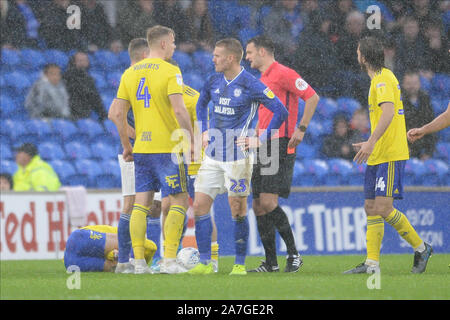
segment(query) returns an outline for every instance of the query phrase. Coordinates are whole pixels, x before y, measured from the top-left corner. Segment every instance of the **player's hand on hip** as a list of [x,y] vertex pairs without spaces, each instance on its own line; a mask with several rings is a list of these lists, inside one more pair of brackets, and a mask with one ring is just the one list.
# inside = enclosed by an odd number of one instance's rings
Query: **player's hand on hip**
[[133,156],[132,149],[128,148],[124,148],[124,150],[122,156],[124,161],[126,162],[130,162],[134,161]]
[[424,134],[420,128],[413,128],[415,129],[410,129],[407,133],[407,137],[410,142],[414,142],[420,139],[424,136]]
[[358,164],[366,163],[372,152],[374,147],[374,145],[367,141],[365,142],[357,143],[353,144],[353,147],[357,150],[359,150],[355,156],[353,160],[354,161]]
[[261,144],[259,137],[238,137],[236,141],[237,146],[238,146],[245,149],[243,150],[247,150],[251,148],[258,148]]
[[294,132],[288,144],[288,148],[293,149],[294,149],[303,141],[305,133],[301,131],[297,128]]
[[208,131],[204,131],[202,134],[202,146],[203,150],[204,148],[205,150],[209,143],[209,138]]

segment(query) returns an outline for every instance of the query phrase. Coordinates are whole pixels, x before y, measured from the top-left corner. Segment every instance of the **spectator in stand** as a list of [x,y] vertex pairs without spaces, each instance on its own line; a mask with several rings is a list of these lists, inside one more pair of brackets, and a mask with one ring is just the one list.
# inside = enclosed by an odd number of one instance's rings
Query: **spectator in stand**
[[187,33],[187,24],[189,23],[181,6],[179,0],[166,0],[166,1],[155,2],[155,8],[159,13],[159,20],[163,22],[163,25],[168,27],[174,30],[176,35],[175,41],[178,49],[182,49],[183,48],[182,44],[187,43],[191,35]]
[[193,0],[191,4],[187,9],[185,14],[186,16],[186,20],[185,29],[181,32],[180,37],[186,40],[186,35],[189,36],[189,40],[180,43],[179,47],[180,51],[191,52],[201,49],[212,52],[214,45],[215,38],[214,35],[214,30],[210,15],[208,8],[208,4],[206,0]]
[[105,49],[109,47],[112,35],[112,28],[109,23],[102,4],[101,4],[96,0],[80,0],[79,2],[81,9],[81,13],[82,17],[81,22],[81,29],[83,36],[83,40],[87,42],[89,51],[95,51],[99,49]]
[[8,28],[7,22],[7,18],[9,9],[9,4],[7,0],[0,0],[0,48],[9,48],[13,46],[8,42],[7,37],[11,35],[11,33]]
[[64,82],[62,79],[61,70],[59,66],[55,64],[47,64],[44,68],[41,77],[32,86],[25,100],[25,106],[31,118],[69,118],[71,113],[69,103],[69,96]]
[[345,33],[345,23],[346,19],[350,12],[357,10],[352,0],[338,0],[336,1],[331,1],[328,10],[331,14],[331,19],[332,21],[330,29],[330,33],[333,37],[333,42],[336,42],[339,38],[341,36]]
[[406,70],[424,70],[426,66],[425,59],[428,59],[425,55],[426,51],[425,45],[425,41],[420,33],[419,22],[412,16],[406,17],[402,28],[402,32],[397,41],[397,56],[398,76],[402,78]]
[[52,49],[57,49],[67,51],[74,49],[85,49],[85,45],[82,41],[82,30],[70,29],[67,26],[67,20],[69,16],[66,9],[71,5],[71,0],[53,0],[49,5],[42,18],[39,32],[46,44],[47,48]]
[[101,121],[105,120],[107,118],[107,114],[101,98],[96,88],[94,79],[88,74],[89,63],[89,59],[87,54],[83,52],[76,52],[71,58],[67,70],[63,75],[69,94],[69,102],[71,111],[72,119],[76,120],[84,118],[89,118],[91,115],[91,111],[95,111]]
[[0,191],[8,191],[13,190],[13,182],[12,177],[10,174],[6,173],[0,173]]
[[119,9],[118,22],[118,29],[123,45],[127,46],[130,41],[135,38],[146,37],[146,30],[151,27],[158,24],[166,24],[166,21],[162,21],[156,7],[155,1],[151,0],[135,0],[130,2],[123,2],[121,11]]
[[[318,11],[314,11],[311,15],[309,23],[306,30],[302,34],[299,43],[301,44],[294,54],[293,67],[301,73],[303,77],[311,86],[315,88],[319,95],[332,97],[336,97],[336,84],[339,81],[336,75],[341,68],[335,46],[330,39],[330,34],[331,18],[324,12]],[[272,37],[277,37],[279,34],[273,34]],[[317,71],[320,67],[320,72]]]
[[51,166],[40,158],[36,146],[30,143],[25,143],[16,150],[16,162],[19,168],[13,176],[14,191],[56,191],[60,188],[61,184],[57,175]]
[[35,15],[32,8],[28,3],[27,0],[15,0],[8,2],[3,0],[1,4],[2,8],[2,15],[5,14],[3,23],[2,24],[2,29],[5,28],[2,32],[2,42],[4,42],[8,45],[15,48],[21,48],[25,47],[30,48],[37,48],[39,45],[39,34],[38,32],[40,24]]
[[354,112],[350,121],[350,129],[352,132],[350,139],[349,139],[351,144],[355,143],[359,143],[367,140],[370,136],[369,118],[368,114],[367,109],[363,108],[359,108]]
[[110,51],[116,54],[120,54],[124,49],[123,45],[121,41],[122,40],[116,39],[111,41],[109,49]]
[[392,71],[396,74],[398,69],[396,55],[397,50],[396,45],[396,43],[393,37],[387,37],[384,42],[385,63],[385,67]]
[[439,21],[433,21],[428,23],[425,27],[425,33],[426,45],[425,43],[426,57],[427,57],[426,62],[427,66],[426,69],[431,72],[427,77],[427,78],[431,79],[434,73],[450,73],[449,44],[447,36],[443,33],[442,23]]
[[[419,74],[420,73],[413,71],[406,72],[402,82],[403,105],[405,116],[406,130],[408,131],[413,128],[419,128],[430,122],[434,119],[434,114],[428,94],[421,89],[421,84]],[[423,161],[432,157],[435,150],[437,139],[436,134],[430,134],[414,143],[409,143],[410,153],[410,157],[419,158]]]
[[323,143],[322,148],[322,152],[326,157],[331,158],[342,158],[348,160],[352,160],[356,154],[355,150],[351,144],[352,134],[347,120],[343,115],[338,115],[334,118],[333,125],[333,133],[325,137]]
[[280,63],[289,65],[292,64],[292,57],[298,46],[299,37],[304,28],[304,24],[300,13],[298,0],[282,0],[274,5],[271,11],[264,20],[263,27],[264,34],[269,37],[274,39],[275,45],[276,46],[275,51],[279,53],[277,59]]
[[422,36],[425,34],[425,29],[428,24],[432,22],[437,22],[437,21],[441,22],[442,20],[437,7],[435,1],[431,2],[430,0],[414,0],[412,3],[412,16],[418,21],[420,32]]
[[311,13],[319,11],[321,9],[320,7],[319,0],[303,0],[301,3],[301,11],[300,9],[302,19],[305,27],[306,26],[310,23],[310,21]]

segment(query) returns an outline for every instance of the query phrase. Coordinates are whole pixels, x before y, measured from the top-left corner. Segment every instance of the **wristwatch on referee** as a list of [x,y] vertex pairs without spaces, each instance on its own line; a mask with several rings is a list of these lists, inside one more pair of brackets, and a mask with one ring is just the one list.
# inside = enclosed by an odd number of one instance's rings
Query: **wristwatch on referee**
[[307,126],[300,124],[296,127],[302,132],[306,132],[307,128]]

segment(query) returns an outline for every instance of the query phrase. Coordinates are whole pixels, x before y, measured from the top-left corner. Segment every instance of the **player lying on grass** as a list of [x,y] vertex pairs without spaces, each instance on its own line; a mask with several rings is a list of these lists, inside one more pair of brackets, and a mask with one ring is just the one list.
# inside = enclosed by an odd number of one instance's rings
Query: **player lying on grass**
[[[71,233],[66,244],[66,249],[64,253],[64,262],[66,269],[73,265],[78,266],[81,272],[98,271],[96,272],[104,271],[109,272],[114,271],[117,264],[118,252],[118,244],[117,227],[105,225],[94,225],[84,227],[76,230]],[[152,241],[146,239],[144,244],[145,250],[145,259],[148,264],[151,261],[157,249],[156,244]]]

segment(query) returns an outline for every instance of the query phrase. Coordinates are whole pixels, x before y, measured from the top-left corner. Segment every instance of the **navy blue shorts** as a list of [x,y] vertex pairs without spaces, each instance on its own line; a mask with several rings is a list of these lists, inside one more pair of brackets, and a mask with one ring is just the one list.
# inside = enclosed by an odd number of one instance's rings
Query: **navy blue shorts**
[[135,176],[136,192],[161,191],[162,197],[183,192],[187,192],[187,168],[181,155],[167,153],[163,154],[141,154],[137,153],[133,154],[135,166]]
[[395,161],[383,163],[376,165],[367,165],[365,173],[365,180],[364,189],[365,199],[374,199],[379,196],[384,197],[392,197],[395,199],[403,199],[403,179],[406,160],[402,160],[400,161]]
[[72,265],[78,266],[81,272],[94,271],[103,271],[104,269],[105,258],[104,253],[106,238],[106,234],[90,230],[78,229],[71,233],[67,241],[64,256],[64,262],[66,269]]

